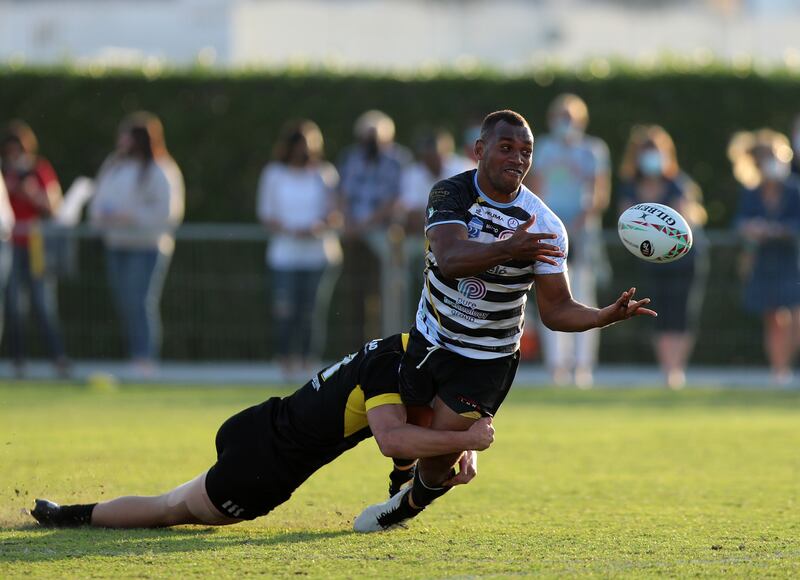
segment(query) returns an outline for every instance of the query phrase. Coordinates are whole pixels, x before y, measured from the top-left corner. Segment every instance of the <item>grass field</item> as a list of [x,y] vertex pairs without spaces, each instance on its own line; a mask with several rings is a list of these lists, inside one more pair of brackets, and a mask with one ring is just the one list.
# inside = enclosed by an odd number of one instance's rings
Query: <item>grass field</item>
[[265,518],[229,528],[188,527],[160,530],[49,530],[36,528],[22,511],[38,496],[64,503],[89,502],[126,494],[156,494],[196,475],[212,463],[215,429],[231,413],[283,390],[250,388],[126,387],[110,393],[74,386],[0,384],[0,577],[203,576],[422,577],[426,578],[590,575],[606,577],[695,576],[799,577],[800,573],[800,392],[759,392],[691,390],[676,393],[653,390],[599,391],[515,389],[496,420],[497,438],[493,448],[481,454],[479,478],[438,501],[405,530],[364,536],[351,533],[352,519],[363,506],[384,498],[388,463],[369,440],[316,474],[290,501]]

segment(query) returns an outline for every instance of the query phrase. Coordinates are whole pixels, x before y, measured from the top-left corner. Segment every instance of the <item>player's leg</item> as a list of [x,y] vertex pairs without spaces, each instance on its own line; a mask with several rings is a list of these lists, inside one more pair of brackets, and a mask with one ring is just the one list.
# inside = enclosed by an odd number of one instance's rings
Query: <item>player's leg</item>
[[[441,484],[453,476],[453,468],[461,456],[461,452],[446,455],[421,459],[418,464],[409,499],[410,505],[414,508],[420,510],[428,506],[432,501],[445,494],[450,488]],[[469,429],[476,419],[476,415],[468,417],[451,409],[438,395],[434,400],[433,409],[433,414],[430,428],[437,430],[461,431]]]
[[765,322],[766,348],[773,376],[773,381],[779,384],[784,384],[791,379],[791,368],[790,364],[793,346],[791,332],[791,311],[787,308],[779,308],[765,313]]
[[[441,484],[450,477],[452,468],[461,456],[461,452],[438,457],[419,460],[417,469],[414,470],[412,485],[401,490],[385,502],[369,506],[355,519],[354,528],[357,532],[371,532],[387,530],[400,526],[420,513],[432,502],[446,493],[450,488]],[[434,401],[431,428],[443,430],[467,430],[475,419],[463,417],[453,411],[437,397]],[[421,473],[424,468],[425,474]]]
[[[389,492],[389,497],[392,497],[413,480],[417,463],[417,458],[393,458],[393,467],[389,477],[390,481]],[[423,427],[430,427],[433,416],[433,411],[431,407],[427,406],[410,406],[406,408],[407,416],[407,423]]]
[[156,496],[124,496],[109,501],[93,504],[71,505],[60,506],[46,500],[37,500],[31,515],[43,525],[58,527],[73,527],[83,525],[114,528],[142,528],[163,527],[184,524],[225,525],[241,522],[241,520],[224,515],[212,505],[205,488],[206,472],[164,494]]
[[225,525],[237,523],[243,520],[224,515],[211,503],[206,490],[206,481],[207,471],[194,479],[160,496],[148,497],[129,496],[97,504],[92,515],[92,525],[108,527],[158,527],[185,524]]

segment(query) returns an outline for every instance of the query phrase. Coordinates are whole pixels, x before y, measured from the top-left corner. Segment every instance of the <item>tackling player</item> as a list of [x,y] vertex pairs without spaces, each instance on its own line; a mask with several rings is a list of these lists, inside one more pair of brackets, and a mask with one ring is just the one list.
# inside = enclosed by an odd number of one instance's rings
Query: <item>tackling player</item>
[[[401,402],[398,390],[398,365],[408,343],[408,334],[372,341],[356,352],[318,373],[305,385],[287,398],[275,397],[234,415],[223,424],[216,436],[217,461],[207,472],[161,496],[127,496],[100,503],[60,506],[47,500],[37,499],[31,514],[41,525],[63,527],[86,525],[121,528],[159,527],[183,524],[226,525],[254,519],[267,513],[290,498],[292,492],[317,470],[370,436],[374,436],[382,453],[387,456],[427,457],[470,450],[484,450],[493,442],[494,431],[490,419],[481,420],[466,431],[436,431],[406,423],[406,409]],[[476,455],[473,451],[461,455],[461,472],[448,481],[449,485],[466,483],[475,476]]]
[[[553,331],[576,332],[603,327],[636,315],[656,316],[655,312],[645,307],[650,299],[634,301],[635,287],[623,292],[617,301],[602,309],[589,307],[573,300],[566,275],[567,234],[563,224],[551,210],[521,183],[532,164],[533,136],[527,121],[520,114],[507,110],[490,113],[484,120],[475,146],[478,168],[436,183],[430,192],[426,215],[427,248],[425,282],[408,348],[400,367],[400,390],[403,402],[409,406],[433,404],[432,429],[465,430],[477,419],[494,416],[511,386],[517,369],[527,295],[534,284],[541,321]],[[386,502],[367,507],[355,521],[355,531],[368,532],[389,529],[414,516],[450,488],[443,484],[458,455],[448,454],[419,460],[412,486],[402,490]],[[535,226],[537,233],[527,231]]]

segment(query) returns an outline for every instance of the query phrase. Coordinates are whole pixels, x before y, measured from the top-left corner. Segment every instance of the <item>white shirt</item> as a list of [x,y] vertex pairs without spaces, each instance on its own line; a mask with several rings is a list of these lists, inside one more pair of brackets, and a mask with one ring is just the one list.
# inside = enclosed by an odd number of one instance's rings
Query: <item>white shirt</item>
[[[334,206],[333,192],[338,182],[338,174],[332,165],[325,163],[305,168],[293,168],[281,163],[269,163],[262,172],[259,183],[257,206],[257,217],[263,221],[269,220],[278,221],[288,232],[308,230],[317,224],[326,220]],[[276,234],[271,238],[266,257],[269,266],[276,269],[293,270],[318,269],[341,261],[341,247],[337,237],[331,232],[326,232],[317,237],[297,237],[287,233]]]
[[[132,159],[112,159],[102,167],[96,180],[94,196],[89,209],[91,223],[104,230],[104,239],[107,245],[114,248],[141,249],[156,249],[170,254],[174,247],[172,232],[179,221],[172,215],[173,197],[170,182],[160,163],[154,162],[144,167],[140,161]],[[123,226],[115,223],[114,216],[118,214],[126,214],[132,223]]]

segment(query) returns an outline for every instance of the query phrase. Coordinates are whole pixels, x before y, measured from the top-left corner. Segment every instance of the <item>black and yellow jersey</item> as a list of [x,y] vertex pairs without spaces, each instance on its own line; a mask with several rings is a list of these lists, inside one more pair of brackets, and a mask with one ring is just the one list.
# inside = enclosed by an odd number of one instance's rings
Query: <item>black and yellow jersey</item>
[[282,473],[274,474],[294,489],[312,473],[361,441],[372,435],[367,420],[367,410],[386,404],[401,404],[398,386],[398,370],[400,361],[408,341],[408,334],[400,334],[369,342],[360,349],[318,373],[306,384],[288,397],[268,401],[263,410],[264,437],[260,443],[261,449]]

